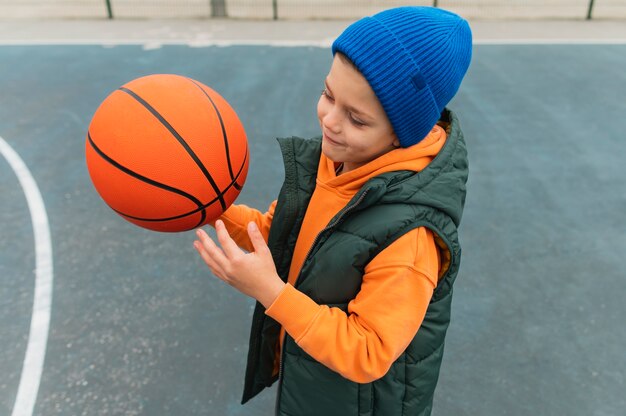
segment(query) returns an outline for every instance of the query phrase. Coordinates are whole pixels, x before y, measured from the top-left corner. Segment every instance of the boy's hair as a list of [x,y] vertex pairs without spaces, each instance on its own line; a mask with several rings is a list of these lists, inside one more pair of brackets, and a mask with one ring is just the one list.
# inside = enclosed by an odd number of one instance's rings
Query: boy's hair
[[444,108],[456,93],[469,66],[472,52],[472,35],[467,21],[455,14],[441,9],[429,7],[400,7],[381,12],[375,15],[358,20],[347,28],[332,44],[332,54],[340,53],[346,56],[368,81],[386,112],[402,147],[414,145],[423,139],[437,122]]

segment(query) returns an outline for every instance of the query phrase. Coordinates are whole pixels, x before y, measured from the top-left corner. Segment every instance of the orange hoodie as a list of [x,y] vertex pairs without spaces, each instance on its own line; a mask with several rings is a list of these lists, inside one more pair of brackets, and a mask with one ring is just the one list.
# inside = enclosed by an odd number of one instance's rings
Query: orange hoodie
[[[435,126],[427,137],[414,147],[396,149],[356,169],[337,176],[335,172],[336,164],[321,154],[315,189],[306,212],[293,256],[288,278],[288,283],[272,305],[266,310],[266,314],[280,323],[302,349],[315,359],[346,378],[359,383],[366,383],[382,377],[414,337],[422,321],[438,279],[440,264],[439,252],[431,230],[421,227],[405,234],[376,256],[366,267],[360,292],[349,304],[347,314],[339,309],[317,304],[310,298],[293,287],[306,255],[316,236],[326,225],[348,202],[368,179],[389,171],[406,170],[420,171],[426,167],[445,144],[446,134],[443,128]],[[274,200],[265,214],[244,205],[232,205],[221,217],[233,239],[244,249],[253,250],[245,227],[251,220],[256,223],[267,241],[276,202]]]

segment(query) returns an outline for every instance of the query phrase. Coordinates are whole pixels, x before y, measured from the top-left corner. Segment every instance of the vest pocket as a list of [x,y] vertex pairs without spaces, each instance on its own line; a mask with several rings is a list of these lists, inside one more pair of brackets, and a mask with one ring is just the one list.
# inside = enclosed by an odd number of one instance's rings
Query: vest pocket
[[292,352],[296,344],[287,336],[287,341],[294,344],[286,348],[283,366],[283,375],[277,414],[284,416],[370,416],[372,411],[361,412],[361,402],[367,403],[368,410],[371,405],[371,387],[365,385],[366,391],[361,392],[361,385],[348,380],[320,363],[300,354]]

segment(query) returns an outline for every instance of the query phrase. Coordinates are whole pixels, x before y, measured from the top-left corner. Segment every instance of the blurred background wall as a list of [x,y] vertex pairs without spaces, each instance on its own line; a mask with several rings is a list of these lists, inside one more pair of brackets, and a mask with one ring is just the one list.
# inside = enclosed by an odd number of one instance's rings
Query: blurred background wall
[[113,18],[117,19],[132,18],[199,18],[274,19],[344,19],[357,18],[374,13],[385,8],[407,5],[424,5],[440,7],[453,11],[471,19],[626,19],[626,0],[445,0],[423,1],[391,0],[0,0],[0,18]]

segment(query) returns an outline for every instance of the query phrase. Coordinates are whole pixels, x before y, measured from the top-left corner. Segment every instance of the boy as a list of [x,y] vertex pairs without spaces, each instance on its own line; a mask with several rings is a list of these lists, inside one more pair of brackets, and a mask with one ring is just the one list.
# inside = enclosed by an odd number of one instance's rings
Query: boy
[[253,318],[243,404],[278,379],[277,414],[294,416],[397,415],[429,415],[443,353],[444,338],[449,321],[452,286],[459,269],[460,251],[457,230],[464,204],[467,163],[465,146],[456,116],[444,108],[457,91],[471,59],[471,32],[466,21],[451,13],[430,7],[406,7],[391,9],[353,23],[337,38],[332,47],[334,58],[317,108],[322,140],[279,139],[285,163],[285,180],[279,196],[265,214],[242,205],[232,205],[215,224],[221,249],[200,229],[194,246],[215,275],[258,301]]

